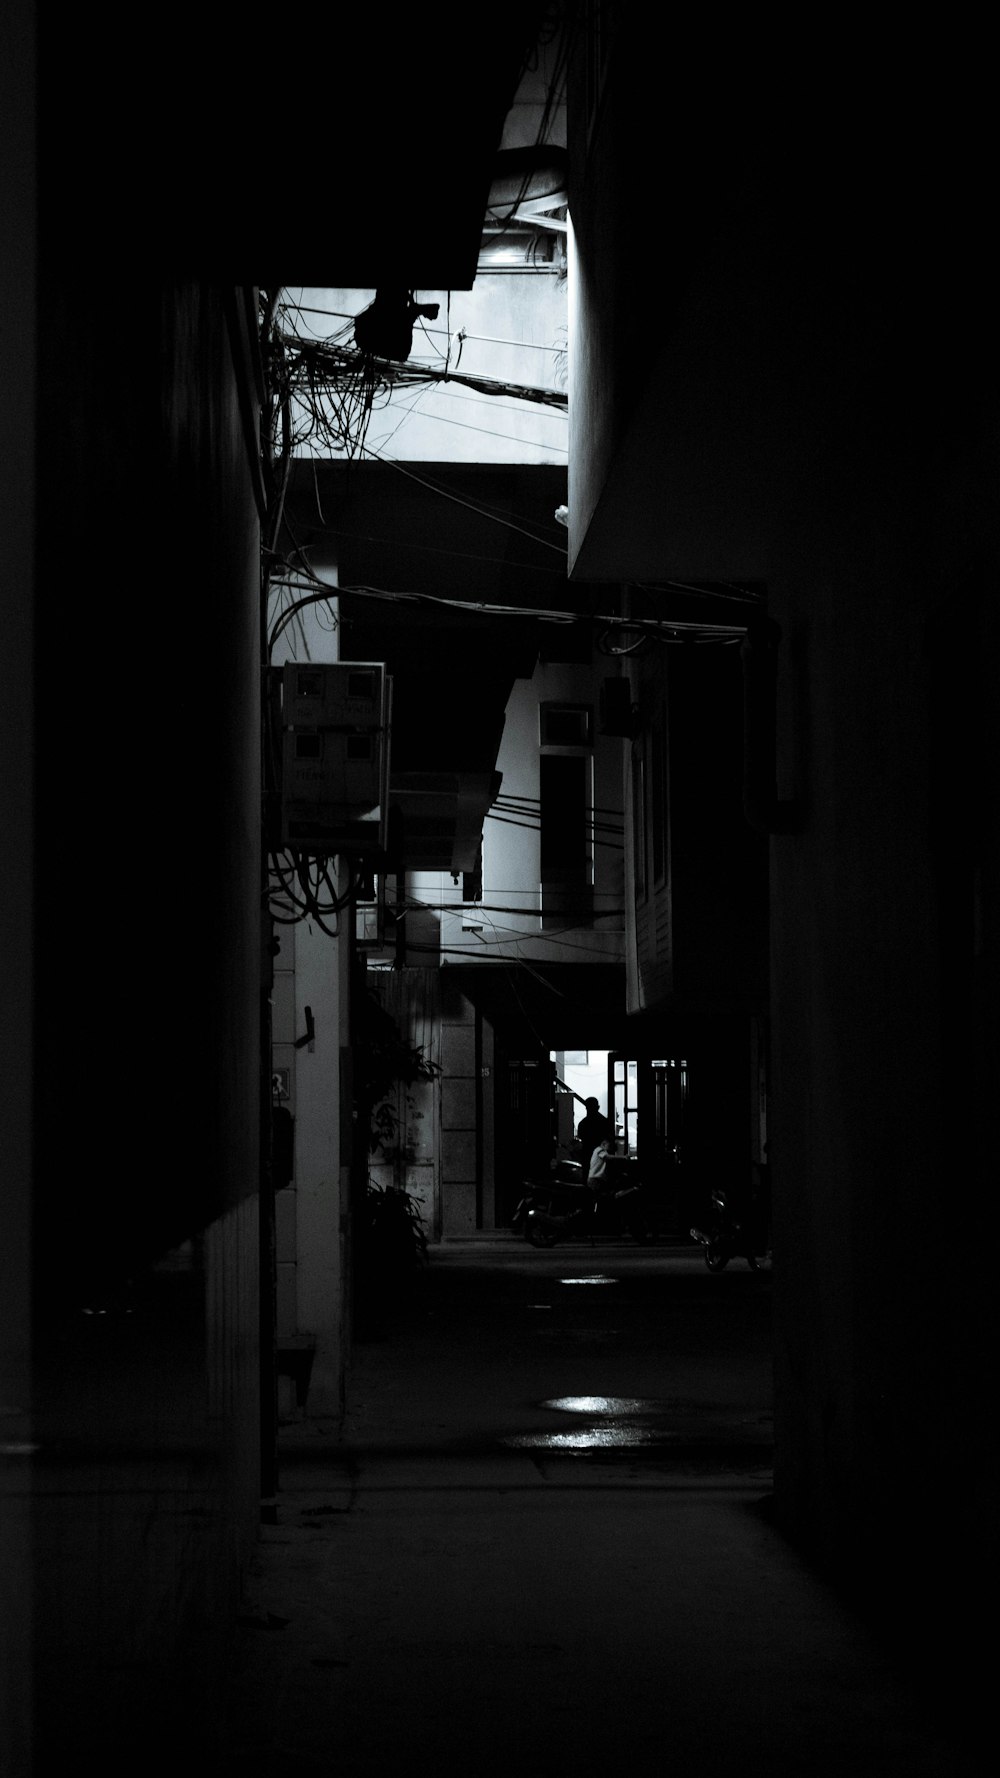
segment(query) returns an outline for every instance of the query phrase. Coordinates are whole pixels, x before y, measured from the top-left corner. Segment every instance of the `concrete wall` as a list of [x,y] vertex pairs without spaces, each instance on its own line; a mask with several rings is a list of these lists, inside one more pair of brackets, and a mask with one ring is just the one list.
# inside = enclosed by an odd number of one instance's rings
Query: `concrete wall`
[[[259,527],[225,292],[143,267],[75,201],[76,166],[47,191],[41,219],[37,511],[34,596],[41,675],[35,732],[38,891],[34,919],[34,1152],[32,1246],[35,1322],[28,1611],[33,1618],[34,1729],[38,1770],[95,1757],[114,1767],[144,1762],[152,1720],[164,1752],[218,1735],[218,1674],[259,1523],[262,1434],[259,1388],[258,1214],[261,1052]],[[121,294],[108,348],[109,291]]]
[[[350,939],[347,914],[333,936],[309,919],[274,926],[280,947],[275,959],[271,1006],[271,1062],[287,1084],[286,1106],[294,1119],[294,1169],[291,1184],[275,1195],[276,1330],[279,1352],[311,1353],[305,1404],[292,1369],[279,1358],[277,1386],[279,1420],[292,1420],[305,1411],[312,1417],[339,1419],[343,1409],[348,1337],[347,1219],[350,1194],[350,1102],[344,1090],[344,1056],[350,1052]],[[333,663],[339,659],[335,569],[329,569],[330,605],[307,605],[285,629],[269,655],[273,668],[294,660]],[[300,1045],[307,1032],[307,1007],[313,1021],[314,1039]],[[275,595],[269,621],[273,626],[280,605]],[[347,883],[342,867],[337,882]]]
[[[622,956],[623,882],[621,742],[597,733],[604,658],[597,655],[593,665],[538,663],[531,679],[516,679],[507,708],[497,767],[502,774],[501,801],[488,816],[484,827],[482,910],[467,906],[444,914],[441,926],[442,947],[455,946],[454,960],[489,959],[492,951],[502,956],[516,944],[519,954],[534,960],[574,962],[591,960],[614,961]],[[589,705],[594,712],[594,744],[591,752],[593,821],[591,856],[595,919],[592,925],[576,928],[570,916],[548,936],[542,928],[539,852],[540,704],[544,701]],[[458,902],[450,883],[442,891],[443,899]]]
[[[630,1013],[672,1002],[761,1010],[767,999],[767,838],[750,828],[743,811],[743,673],[738,645],[717,639],[693,646],[652,641],[628,662],[636,726],[635,740],[625,751],[628,809]],[[645,861],[637,893],[633,852],[637,833],[631,805],[640,779],[634,756],[641,756]],[[653,755],[659,749],[661,767],[659,819],[663,828],[661,869],[657,871],[653,840],[657,773]],[[745,623],[749,607],[726,606],[726,620]]]
[[961,1206],[990,1201],[998,1158],[992,1115],[997,1083],[997,636],[986,464],[965,463],[967,513],[986,522],[953,528],[942,488],[931,492],[902,435],[895,440],[893,476],[912,476],[906,503],[852,433],[852,522],[848,556],[839,513],[814,514],[799,538],[801,554],[775,584],[773,608],[787,626],[781,674],[781,783],[807,805],[801,833],[772,840],[773,1058],[771,1149],[776,1187],[778,1493],[785,1516],[834,1562],[894,1561],[903,1597],[926,1593],[933,1576],[954,1583],[960,1549],[987,1558],[991,1462],[981,1416],[982,1356],[992,1348],[995,1314],[982,1221],[964,1222]]
[[[349,989],[345,976],[346,947],[302,921],[294,930],[296,1028],[300,1035],[306,1031],[305,1006],[311,1008],[316,1034],[314,1041],[297,1052],[294,1105],[296,1122],[294,1262],[279,1260],[280,1300],[283,1323],[294,1313],[294,1328],[281,1327],[315,1343],[307,1406],[312,1416],[338,1417],[343,1409],[346,1280],[344,1239],[349,1171],[343,1151],[341,1089],[342,1053],[348,1041]],[[286,1283],[294,1263],[294,1311],[286,1299]]]
[[[696,21],[682,21],[668,47],[678,103],[658,112],[644,35],[621,39],[601,118],[571,142],[576,253],[570,496],[573,576],[762,584],[780,627],[777,797],[803,801],[798,830],[771,838],[772,1059],[769,1135],[775,1218],[777,1512],[787,1529],[842,1579],[848,1573],[936,1635],[947,1621],[973,1668],[979,1657],[956,1594],[967,1579],[988,1609],[996,1552],[988,1495],[996,1461],[979,1406],[994,1340],[988,1211],[967,1222],[961,1206],[992,1204],[999,1160],[993,1106],[997,1098],[997,360],[985,239],[988,95],[969,91],[984,46],[957,32],[907,40],[903,61],[802,42],[803,67],[773,87],[765,38],[705,54]],[[638,291],[624,255],[630,228],[656,214],[671,267],[657,292]],[[702,89],[682,76],[711,65],[713,130],[705,132]]]
[[0,341],[0,379],[6,395],[0,411],[0,567],[5,645],[0,654],[0,748],[4,762],[3,823],[5,841],[0,858],[0,938],[5,1008],[0,1024],[0,1116],[4,1155],[4,1188],[0,1195],[0,1380],[0,1569],[9,1600],[22,1602],[19,1609],[0,1611],[0,1769],[14,1773],[29,1769],[33,1720],[32,1627],[32,1532],[28,1470],[32,1433],[31,1235],[33,1146],[33,990],[31,960],[33,933],[33,761],[34,631],[32,601],[25,595],[32,582],[34,559],[36,407],[36,349],[28,330],[37,297],[35,48],[33,8],[17,0],[10,10],[0,71],[0,109],[6,123],[0,177],[6,239],[0,269],[4,311],[10,319]]

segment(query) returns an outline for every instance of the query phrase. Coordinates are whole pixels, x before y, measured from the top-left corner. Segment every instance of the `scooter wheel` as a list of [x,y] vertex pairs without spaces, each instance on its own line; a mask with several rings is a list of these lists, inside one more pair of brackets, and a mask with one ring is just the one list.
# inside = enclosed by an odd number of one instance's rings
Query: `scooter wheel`
[[528,1242],[536,1248],[549,1249],[555,1245],[557,1237],[555,1231],[548,1225],[540,1221],[534,1216],[528,1216],[525,1232]]
[[728,1263],[730,1255],[725,1249],[715,1246],[706,1246],[704,1250],[704,1259],[707,1269],[713,1273],[722,1271]]

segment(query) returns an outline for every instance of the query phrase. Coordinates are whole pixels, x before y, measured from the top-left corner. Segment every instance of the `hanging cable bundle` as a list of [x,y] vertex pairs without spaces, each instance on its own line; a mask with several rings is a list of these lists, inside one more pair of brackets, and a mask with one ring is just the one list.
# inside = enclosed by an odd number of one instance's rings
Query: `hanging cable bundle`
[[[332,875],[332,860],[326,856],[289,850],[269,854],[269,883],[267,893],[268,912],[277,924],[296,924],[304,920],[314,921],[327,936],[337,937],[337,920],[340,914],[353,903],[358,887],[358,875],[351,868],[347,888],[339,893]],[[332,917],[335,923],[332,927],[325,922]]]
[[401,362],[353,347],[341,337],[318,341],[279,331],[276,346],[282,370],[278,400],[287,406],[291,416],[290,437],[292,451],[301,452],[308,446],[316,450],[355,457],[363,451],[373,412],[387,405],[397,391],[423,386],[453,384],[485,396],[523,401],[565,412],[569,400],[564,390],[477,375],[471,372]]

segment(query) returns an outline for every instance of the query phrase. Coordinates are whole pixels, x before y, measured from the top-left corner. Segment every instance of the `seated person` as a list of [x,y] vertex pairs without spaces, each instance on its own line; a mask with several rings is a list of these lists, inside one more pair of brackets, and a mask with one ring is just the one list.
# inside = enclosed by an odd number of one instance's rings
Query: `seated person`
[[608,1162],[615,1160],[613,1139],[609,1134],[602,1137],[593,1149],[588,1170],[588,1183],[596,1192],[606,1188],[612,1183]]

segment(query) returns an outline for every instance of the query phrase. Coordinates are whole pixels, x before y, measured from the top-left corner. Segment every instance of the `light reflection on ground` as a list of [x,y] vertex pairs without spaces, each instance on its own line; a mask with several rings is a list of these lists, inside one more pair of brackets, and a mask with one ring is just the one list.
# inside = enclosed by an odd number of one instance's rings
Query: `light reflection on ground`
[[531,1433],[509,1437],[503,1441],[506,1445],[519,1448],[538,1448],[550,1450],[584,1450],[606,1448],[621,1448],[645,1445],[679,1435],[630,1424],[611,1422],[598,1427],[566,1433]]
[[576,1413],[623,1416],[658,1412],[664,1404],[647,1398],[627,1398],[579,1395],[550,1399],[538,1404],[544,1408]]
[[579,1277],[561,1278],[558,1282],[564,1285],[609,1285],[619,1283],[619,1278],[603,1275],[588,1275]]
[[534,1432],[508,1437],[503,1441],[507,1446],[548,1450],[586,1450],[636,1447],[678,1439],[679,1433],[656,1424],[671,1404],[647,1398],[578,1395],[549,1399],[537,1404],[545,1410],[593,1416],[599,1423],[567,1432]]

